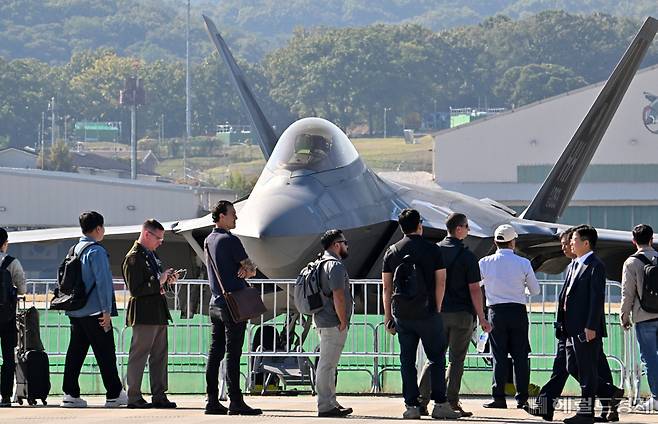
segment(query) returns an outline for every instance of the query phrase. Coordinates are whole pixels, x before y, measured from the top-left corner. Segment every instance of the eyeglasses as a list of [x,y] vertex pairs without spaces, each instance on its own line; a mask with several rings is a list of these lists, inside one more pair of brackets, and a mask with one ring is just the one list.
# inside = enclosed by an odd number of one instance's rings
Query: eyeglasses
[[336,243],[344,243],[347,247],[349,244],[347,240],[346,240],[337,240]]
[[155,233],[149,230],[147,230],[147,232],[157,239],[161,244],[164,240],[164,238],[162,238],[158,237]]

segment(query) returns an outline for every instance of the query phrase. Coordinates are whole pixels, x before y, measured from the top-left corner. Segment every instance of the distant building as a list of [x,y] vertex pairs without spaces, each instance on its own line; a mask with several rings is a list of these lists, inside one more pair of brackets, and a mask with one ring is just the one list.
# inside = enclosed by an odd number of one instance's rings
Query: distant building
[[164,222],[201,216],[207,210],[219,199],[234,200],[236,196],[235,191],[210,187],[196,187],[174,184],[104,177],[52,171],[0,168],[0,179],[5,187],[12,187],[12,190],[0,189],[0,221],[3,227],[23,229],[77,226],[80,212],[86,210],[97,210],[104,215],[108,226],[141,224],[147,218],[154,217]]
[[[602,82],[519,108],[436,133],[434,151],[434,177],[439,186],[479,198],[488,197],[520,211],[528,205],[571,138],[603,86]],[[570,224],[585,223],[613,229],[628,230],[635,224],[644,222],[658,228],[658,135],[652,132],[655,119],[651,119],[651,101],[645,92],[658,93],[658,65],[637,72],[583,179],[561,221]]]
[[36,153],[23,149],[21,149],[10,147],[0,150],[0,167],[30,169],[36,168],[36,164],[38,155]]
[[[82,151],[71,151],[73,165],[76,167],[78,173],[85,174],[121,178],[130,178],[131,173],[130,166],[130,162],[126,160],[117,159],[94,153]],[[149,151],[145,156],[142,161],[139,161],[137,167],[138,179],[145,179],[156,180],[159,175],[155,171],[155,167],[158,162],[157,158]]]

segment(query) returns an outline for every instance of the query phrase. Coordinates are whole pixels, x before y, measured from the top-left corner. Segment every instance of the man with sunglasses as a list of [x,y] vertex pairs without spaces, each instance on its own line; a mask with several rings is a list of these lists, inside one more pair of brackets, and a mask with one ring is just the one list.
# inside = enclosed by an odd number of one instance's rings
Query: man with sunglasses
[[[447,399],[452,409],[460,413],[462,417],[472,417],[472,412],[463,410],[459,400],[459,395],[464,368],[465,359],[474,329],[478,320],[483,331],[487,332],[491,331],[491,326],[485,317],[483,305],[482,292],[479,284],[481,279],[477,257],[464,245],[463,241],[469,234],[469,224],[466,215],[459,213],[452,213],[446,219],[447,236],[438,243],[446,268],[446,285],[442,311],[444,333],[447,340],[449,352],[449,365],[446,373]],[[429,402],[430,388],[429,363],[426,363],[421,374],[420,388],[421,396],[421,411],[422,415],[428,415],[427,406]]]
[[[167,359],[168,355],[167,326],[171,318],[164,294],[165,286],[176,282],[177,276],[172,269],[163,270],[155,251],[164,242],[164,228],[156,219],[149,219],[143,223],[139,237],[127,254],[122,265],[123,277],[130,294],[126,317],[127,326],[132,327],[132,336],[127,369],[128,401],[128,408],[138,409],[153,408],[176,408],[176,404],[168,400],[165,393],[168,387]],[[141,384],[147,358],[149,362],[149,372],[152,400],[151,404],[142,397]]]
[[320,285],[323,295],[323,309],[313,315],[314,321],[320,340],[320,354],[316,371],[316,386],[319,417],[345,417],[353,412],[352,408],[344,408],[336,401],[336,369],[345,344],[353,303],[348,273],[342,262],[348,257],[348,243],[342,231],[337,229],[333,229],[325,232],[320,241],[325,252],[320,259]]

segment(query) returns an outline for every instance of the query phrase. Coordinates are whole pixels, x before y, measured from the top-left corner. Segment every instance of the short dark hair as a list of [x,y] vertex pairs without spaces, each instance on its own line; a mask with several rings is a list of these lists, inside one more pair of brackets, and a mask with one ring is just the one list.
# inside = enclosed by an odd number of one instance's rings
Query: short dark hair
[[445,224],[448,232],[453,233],[458,226],[462,226],[466,223],[467,219],[466,215],[462,213],[451,213],[446,219]]
[[227,200],[221,200],[217,202],[217,203],[213,208],[211,212],[212,214],[212,219],[215,223],[219,221],[220,214],[222,215],[226,215],[230,206],[233,206],[233,203]]
[[418,211],[410,208],[406,208],[399,214],[398,218],[398,222],[404,234],[408,234],[412,233],[416,231],[421,221],[420,215]]
[[633,239],[637,244],[642,245],[647,245],[650,243],[653,236],[653,231],[652,227],[646,224],[639,224],[634,227],[632,231]]
[[577,235],[582,241],[589,241],[590,248],[593,250],[595,249],[598,238],[597,230],[593,227],[588,225],[583,225],[575,228],[573,233]]
[[143,223],[142,228],[147,230],[154,231],[163,230],[164,232],[164,228],[161,223],[156,220],[152,218],[148,219]]
[[332,229],[325,232],[322,236],[320,241],[322,246],[325,250],[329,248],[335,242],[343,237],[343,232],[338,229]]
[[516,240],[515,239],[505,242],[494,241],[494,242],[497,247],[497,248],[502,249],[511,248],[512,241]]
[[4,245],[4,244],[8,239],[8,234],[5,228],[0,227],[0,246]]
[[79,217],[79,223],[83,234],[87,234],[90,233],[100,226],[104,226],[104,220],[103,216],[99,213],[95,211],[87,211],[82,213]]
[[570,239],[573,232],[574,232],[577,227],[570,227],[562,232],[560,235],[560,240],[566,238]]

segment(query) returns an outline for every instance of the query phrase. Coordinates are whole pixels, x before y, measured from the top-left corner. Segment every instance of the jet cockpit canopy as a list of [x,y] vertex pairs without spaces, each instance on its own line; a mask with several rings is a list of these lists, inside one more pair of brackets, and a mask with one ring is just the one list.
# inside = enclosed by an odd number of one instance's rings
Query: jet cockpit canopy
[[266,166],[271,171],[276,174],[287,171],[291,176],[311,174],[340,168],[348,165],[358,159],[358,153],[347,136],[335,125],[328,121],[320,118],[304,118],[292,124],[281,136]]

